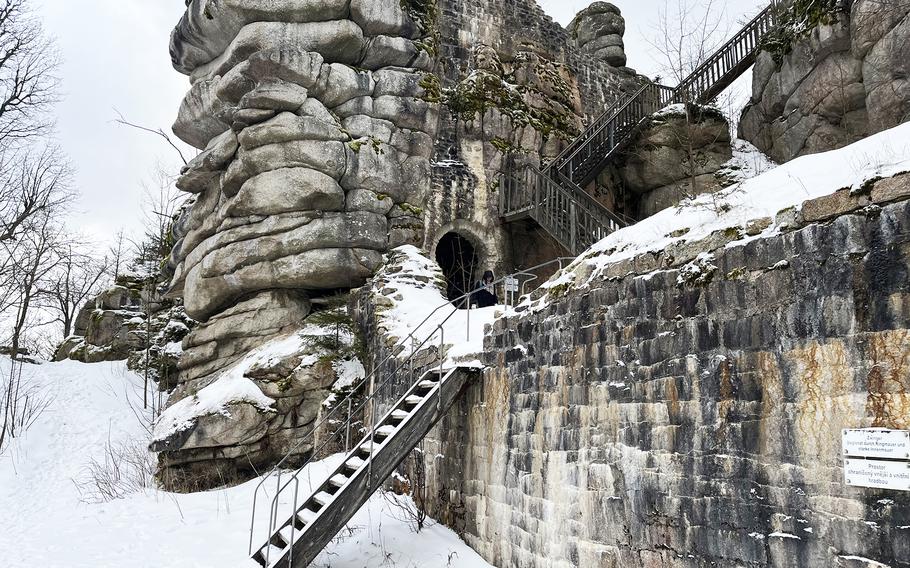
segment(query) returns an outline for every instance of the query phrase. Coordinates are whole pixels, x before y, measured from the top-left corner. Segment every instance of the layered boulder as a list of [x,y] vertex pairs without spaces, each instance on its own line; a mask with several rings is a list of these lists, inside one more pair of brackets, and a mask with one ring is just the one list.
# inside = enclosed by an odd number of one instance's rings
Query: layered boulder
[[[333,401],[361,386],[365,371],[357,349],[358,341],[344,307],[337,307],[314,314],[309,323],[287,331],[265,342],[247,339],[252,347],[239,360],[208,380],[182,383],[156,424],[151,448],[160,453],[158,476],[161,483],[172,490],[189,491],[204,489],[249,478],[288,455],[287,467],[297,466],[316,451],[312,429],[331,425],[319,420],[332,409]],[[219,318],[217,325],[226,325],[243,318],[270,317],[263,304],[270,298],[258,298]],[[323,439],[326,451],[335,451],[343,441],[328,434]],[[212,322],[192,335],[195,341],[211,334]]]
[[678,104],[667,107],[653,116],[625,151],[615,170],[625,189],[636,196],[638,218],[643,218],[699,194],[717,192],[723,185],[717,174],[732,157],[731,138],[728,122],[721,112],[711,107]]
[[611,3],[598,1],[593,3],[587,8],[580,12],[570,24],[568,28],[580,50],[615,67],[625,66],[627,61],[623,38],[625,31],[625,21],[621,14],[620,9]]
[[203,151],[183,171],[177,187],[196,196],[196,202],[177,223],[177,242],[169,263],[174,274],[169,295],[184,297],[187,313],[205,323],[186,343],[187,353],[181,365],[185,382],[204,378],[234,362],[252,347],[309,314],[308,296],[357,286],[373,273],[387,248],[417,236],[402,229],[402,212],[423,201],[438,107],[425,99],[425,79],[434,62],[417,41],[426,34],[419,12],[405,10],[398,0],[339,2],[332,0],[260,3],[241,0],[214,3],[194,0],[174,32],[170,48],[175,68],[190,76],[192,84],[173,129],[181,139]]
[[755,65],[751,100],[743,113],[739,128],[740,137],[750,141],[776,161],[783,162],[799,156],[839,148],[877,132],[890,128],[910,119],[910,41],[910,5],[899,2],[882,2],[878,0],[857,0],[848,8],[837,2],[812,11],[808,21],[792,12],[807,2],[797,2],[783,13],[781,29],[766,41]]

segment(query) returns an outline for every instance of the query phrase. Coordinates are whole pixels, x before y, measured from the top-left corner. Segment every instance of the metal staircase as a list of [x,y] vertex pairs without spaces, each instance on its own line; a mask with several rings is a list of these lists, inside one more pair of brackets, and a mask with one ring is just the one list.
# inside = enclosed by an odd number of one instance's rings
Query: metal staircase
[[[447,357],[446,330],[463,323],[452,318],[462,313],[466,327],[465,339],[470,340],[471,311],[454,308],[471,293],[434,308],[405,338],[397,341],[385,358],[375,363],[373,371],[349,390],[297,443],[275,467],[260,480],[254,492],[248,554],[262,568],[302,568],[309,565],[460,396],[466,384],[481,369],[451,362]],[[338,466],[311,485],[308,465],[339,449],[344,449],[343,459]],[[558,258],[497,280],[494,286],[523,279],[523,285],[538,279],[537,272],[574,259]],[[307,444],[310,457],[295,470],[288,471],[290,461]],[[364,432],[358,443],[351,445],[351,432]],[[383,414],[383,401],[397,401]],[[357,427],[356,418],[363,416],[362,427]],[[363,400],[357,399],[357,392],[366,392]]]
[[592,182],[623,148],[651,115],[672,103],[707,103],[728,87],[754,64],[762,39],[776,26],[779,0],[775,0],[674,88],[649,83],[625,99],[616,103],[589,125],[543,172],[529,167],[519,175],[503,174],[500,186],[500,215],[507,222],[525,218],[534,220],[571,253],[577,255],[595,242],[628,223],[590,196],[583,188]]
[[252,558],[264,567],[281,567],[307,566],[334,537],[444,414],[458,397],[475,369],[455,367],[447,370],[434,369],[424,374],[376,425],[345,457],[341,465],[277,526],[265,545],[253,553]]

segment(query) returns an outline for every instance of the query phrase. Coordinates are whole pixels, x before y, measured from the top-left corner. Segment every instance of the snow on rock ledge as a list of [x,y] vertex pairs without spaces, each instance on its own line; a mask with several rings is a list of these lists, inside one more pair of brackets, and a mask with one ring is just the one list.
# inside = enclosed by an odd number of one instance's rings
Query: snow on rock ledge
[[168,489],[185,490],[202,489],[252,477],[256,470],[271,466],[289,452],[293,452],[292,460],[305,457],[312,449],[312,431],[320,416],[340,392],[348,390],[364,376],[364,368],[357,354],[357,341],[344,308],[334,307],[312,313],[302,328],[266,343],[252,351],[205,386],[168,407],[156,422],[151,449],[160,452],[159,477]]
[[399,356],[409,356],[415,348],[419,351],[435,349],[440,341],[439,328],[443,330],[446,349],[446,364],[452,364],[480,366],[479,359],[483,349],[483,338],[485,327],[492,323],[501,308],[492,307],[472,310],[456,310],[445,296],[446,283],[441,268],[414,246],[406,245],[395,249],[387,256],[387,260],[365,289],[370,303],[375,309],[375,326],[384,339],[385,347],[400,351]]

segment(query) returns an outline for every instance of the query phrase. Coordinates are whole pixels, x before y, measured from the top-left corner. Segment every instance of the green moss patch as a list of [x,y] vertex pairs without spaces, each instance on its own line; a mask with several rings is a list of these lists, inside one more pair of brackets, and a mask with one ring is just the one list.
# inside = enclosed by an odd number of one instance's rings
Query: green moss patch
[[836,22],[840,14],[844,13],[845,9],[839,0],[794,0],[789,4],[779,9],[778,20],[778,25],[762,39],[761,49],[770,53],[779,66],[782,62],[784,57],[792,51],[793,46],[797,41],[806,37],[816,28],[821,25],[829,25]]

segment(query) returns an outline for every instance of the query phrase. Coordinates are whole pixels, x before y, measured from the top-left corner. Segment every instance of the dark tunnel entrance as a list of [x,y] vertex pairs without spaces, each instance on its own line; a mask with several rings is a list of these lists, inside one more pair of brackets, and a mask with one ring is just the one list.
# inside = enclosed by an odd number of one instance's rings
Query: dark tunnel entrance
[[[471,291],[476,271],[480,263],[480,258],[473,244],[466,238],[454,232],[448,232],[441,238],[436,248],[436,259],[443,271],[447,282],[447,296],[449,300],[453,301]],[[456,303],[457,307],[466,308],[467,304],[463,299]]]

